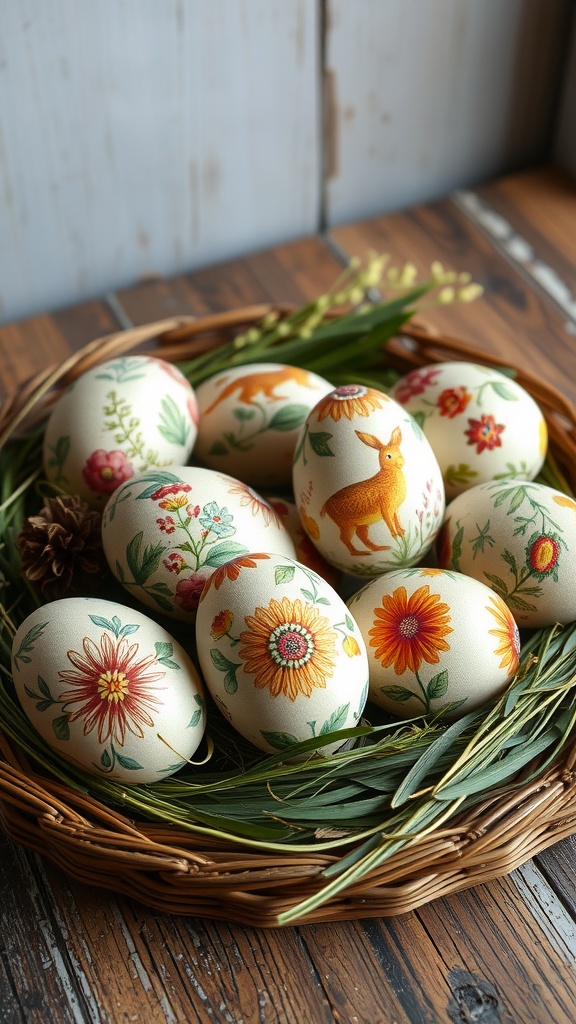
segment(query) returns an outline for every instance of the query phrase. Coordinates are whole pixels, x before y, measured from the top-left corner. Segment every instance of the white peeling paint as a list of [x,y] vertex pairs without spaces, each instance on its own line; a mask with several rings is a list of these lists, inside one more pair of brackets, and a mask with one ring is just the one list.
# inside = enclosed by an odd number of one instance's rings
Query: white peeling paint
[[511,873],[511,877],[523,900],[539,924],[556,953],[572,966],[576,961],[576,924],[532,860]]
[[[38,869],[46,891],[49,896],[53,915],[63,939],[67,946],[67,957],[73,969],[75,978],[86,1002],[91,1019],[98,1024],[103,1024],[110,1019],[104,1014],[92,991],[90,981],[82,967],[81,962],[75,954],[69,940],[69,930],[45,871],[44,863],[39,859]],[[83,941],[82,945],[88,961],[91,961],[86,944]],[[78,1019],[85,1023],[86,1017],[84,1012],[79,1012]]]
[[508,221],[493,209],[475,193],[471,191],[459,190],[452,196],[456,203],[496,244],[499,249],[514,263],[518,264],[542,289],[570,319],[564,325],[566,331],[572,335],[576,334],[576,297],[567,284],[551,266],[538,257],[532,245],[518,233]]
[[[87,1024],[87,1018],[84,1007],[79,1004],[78,997],[70,967],[72,962],[65,957],[61,948],[65,935],[60,935],[55,931],[51,920],[46,914],[44,898],[38,887],[35,876],[23,858],[22,862],[23,876],[25,871],[28,893],[35,912],[36,928],[46,949],[39,951],[43,969],[47,971],[54,971],[58,979],[58,983],[63,995],[62,1022],[72,1021],[76,1024]],[[89,1007],[90,1019],[95,1024],[99,1024],[101,1019],[98,1009],[93,999]],[[55,909],[52,893],[49,893],[51,905]],[[36,859],[42,873],[41,861]]]
[[117,904],[112,904],[113,915],[118,926],[120,932],[126,944],[131,962],[144,991],[148,993],[153,993],[157,999],[160,1006],[165,1017],[166,1024],[178,1024],[178,1019],[173,1012],[171,1007],[166,998],[157,998],[151,979],[141,959],[125,919],[120,909]]

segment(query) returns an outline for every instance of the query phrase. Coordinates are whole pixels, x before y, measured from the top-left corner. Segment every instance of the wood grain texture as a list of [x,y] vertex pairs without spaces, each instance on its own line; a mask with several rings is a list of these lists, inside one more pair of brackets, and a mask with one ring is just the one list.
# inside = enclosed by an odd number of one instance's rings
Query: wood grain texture
[[566,325],[566,317],[546,295],[529,284],[524,274],[497,250],[482,230],[450,198],[423,206],[413,207],[408,211],[352,223],[333,230],[332,235],[346,254],[364,256],[370,248],[390,253],[395,264],[413,261],[424,275],[435,258],[451,269],[469,272],[485,289],[484,296],[470,305],[458,304],[425,309],[425,320],[446,333],[458,336],[490,354],[510,357],[511,364],[538,373],[544,381],[558,387],[574,400],[576,396],[576,349],[571,331]]
[[265,301],[273,301],[299,304],[313,299],[331,286],[342,270],[342,263],[318,237],[312,237],[257,252],[238,260],[228,261],[167,280],[150,281],[118,292],[117,297],[121,306],[135,325],[155,320],[159,316],[186,314],[199,315],[231,309]]
[[576,119],[576,18],[574,18],[570,35],[570,51],[565,64],[564,81],[557,122],[554,151],[557,161],[576,179],[576,133],[575,129]]
[[0,227],[3,269],[0,290],[0,319],[7,320],[82,299],[128,283],[149,272],[170,273],[316,230],[319,204],[319,99],[317,3],[304,0],[215,0],[208,5],[200,0],[111,0],[79,5],[73,0],[47,5],[41,0],[27,0],[21,5],[4,5],[0,43]]
[[432,199],[453,189],[517,167],[527,166],[546,157],[561,80],[561,70],[572,9],[570,0],[509,0],[504,4],[477,3],[473,0],[400,0],[362,0],[352,5],[345,0],[331,0],[326,48],[332,100],[330,110],[332,150],[326,205],[329,225]]
[[498,179],[467,193],[460,193],[456,198],[461,207],[489,237],[495,248],[499,251],[553,301],[568,321],[566,329],[569,333],[576,333],[576,181],[564,172],[556,168],[545,166]]

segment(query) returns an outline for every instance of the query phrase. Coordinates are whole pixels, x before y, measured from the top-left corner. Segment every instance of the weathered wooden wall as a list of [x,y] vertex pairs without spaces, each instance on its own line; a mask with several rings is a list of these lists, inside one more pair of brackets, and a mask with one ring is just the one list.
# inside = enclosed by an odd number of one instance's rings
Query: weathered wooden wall
[[572,0],[273,0],[21,0],[0,0],[0,321],[97,295],[151,273],[171,274],[311,232],[349,218],[393,209],[546,157],[549,153]]
[[576,16],[573,21],[569,54],[565,64],[564,80],[555,141],[555,159],[576,178]]

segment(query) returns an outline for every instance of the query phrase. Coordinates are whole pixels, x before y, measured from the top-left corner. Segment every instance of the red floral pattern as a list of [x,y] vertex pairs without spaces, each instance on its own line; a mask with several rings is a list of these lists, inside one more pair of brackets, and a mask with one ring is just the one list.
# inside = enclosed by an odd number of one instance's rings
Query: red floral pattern
[[471,393],[467,391],[466,387],[462,386],[455,388],[449,388],[442,391],[438,397],[437,403],[441,416],[447,417],[451,419],[464,412],[472,397]]
[[424,393],[427,387],[435,384],[440,370],[435,368],[425,368],[412,371],[396,386],[394,393],[395,399],[402,404],[407,403],[410,398]]
[[120,450],[115,450],[108,452],[103,449],[98,449],[91,454],[82,470],[83,478],[92,491],[100,493],[110,494],[121,484],[134,475],[134,469],[124,452]]
[[480,420],[470,418],[468,421],[469,425],[469,429],[464,433],[468,438],[468,445],[476,445],[476,450],[479,455],[486,449],[491,450],[502,446],[501,435],[505,428],[504,424],[497,424],[494,417],[490,415],[483,414]]
[[83,652],[68,651],[68,658],[74,669],[60,670],[61,682],[70,684],[71,688],[62,693],[61,700],[66,706],[70,722],[83,718],[83,731],[85,736],[96,728],[99,742],[104,743],[111,737],[116,744],[123,745],[128,731],[141,739],[144,735],[144,727],[152,727],[154,723],[152,716],[162,705],[156,693],[161,687],[153,685],[165,677],[165,671],[157,671],[157,658],[153,654],[137,660],[139,648],[138,644],[129,645],[126,639],[115,640],[103,633],[99,646],[86,636],[83,642]]

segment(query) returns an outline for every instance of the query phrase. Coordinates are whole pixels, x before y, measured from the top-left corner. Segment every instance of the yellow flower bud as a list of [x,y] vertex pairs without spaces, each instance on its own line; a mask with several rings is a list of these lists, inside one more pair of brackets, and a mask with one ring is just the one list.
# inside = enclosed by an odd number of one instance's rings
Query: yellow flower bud
[[400,284],[405,287],[411,287],[417,279],[417,269],[413,263],[407,262],[403,268],[400,275]]
[[364,298],[364,290],[360,287],[356,287],[350,290],[349,296],[349,300],[351,304],[356,305],[362,302]]
[[264,318],[262,322],[262,329],[267,330],[276,324],[279,318],[279,314],[275,312],[271,311]]
[[448,304],[452,303],[455,299],[456,295],[455,289],[451,286],[447,286],[442,288],[438,296],[438,302],[441,304]]
[[342,648],[348,657],[353,657],[361,654],[361,650],[359,644],[353,636],[347,634],[342,643]]
[[431,271],[432,277],[436,280],[443,280],[445,272],[443,265],[440,261],[434,261],[431,266]]
[[484,290],[482,286],[473,282],[458,290],[457,295],[458,300],[464,302],[471,302],[478,298],[483,294]]

